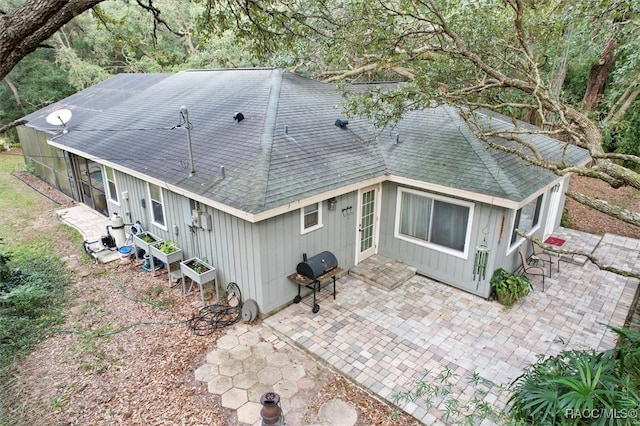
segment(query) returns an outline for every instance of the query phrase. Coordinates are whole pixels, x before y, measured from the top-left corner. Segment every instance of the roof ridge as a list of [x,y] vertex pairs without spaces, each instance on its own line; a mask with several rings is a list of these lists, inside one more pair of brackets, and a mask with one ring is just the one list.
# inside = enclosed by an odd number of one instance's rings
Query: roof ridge
[[282,85],[283,74],[282,70],[274,68],[270,81],[270,89],[261,139],[261,145],[262,157],[266,164],[265,178],[264,188],[261,206],[254,206],[257,208],[263,207],[267,201],[267,196],[269,187],[272,157],[272,152],[274,135],[281,89]]
[[[489,174],[494,178],[496,183],[507,193],[519,192],[518,188],[509,180],[503,171],[499,161],[492,155],[488,151],[488,147],[483,143],[475,135],[465,121],[465,127],[459,126],[458,127],[460,134],[468,141],[469,145],[484,165]],[[456,121],[460,120],[460,116],[457,111],[459,107],[444,106],[446,113]],[[469,131],[473,136],[468,135]],[[451,110],[456,109],[455,113]]]

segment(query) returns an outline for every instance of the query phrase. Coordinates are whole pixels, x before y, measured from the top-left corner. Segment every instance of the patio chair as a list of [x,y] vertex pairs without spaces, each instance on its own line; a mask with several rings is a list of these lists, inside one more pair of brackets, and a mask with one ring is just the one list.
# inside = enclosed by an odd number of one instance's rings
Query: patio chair
[[[544,250],[541,246],[533,242],[532,241],[533,250],[533,254],[530,259],[534,261],[540,261],[544,264],[549,264],[549,277],[551,277],[551,272],[553,264],[557,264],[557,269],[559,273],[560,261],[560,256],[553,256],[549,253]],[[554,261],[553,258],[557,258]]]
[[542,290],[544,293],[545,287],[545,277],[547,273],[544,266],[531,265],[530,261],[531,260],[527,258],[522,245],[519,250],[519,254],[522,262],[522,266],[523,272],[529,275],[538,275],[542,276]]

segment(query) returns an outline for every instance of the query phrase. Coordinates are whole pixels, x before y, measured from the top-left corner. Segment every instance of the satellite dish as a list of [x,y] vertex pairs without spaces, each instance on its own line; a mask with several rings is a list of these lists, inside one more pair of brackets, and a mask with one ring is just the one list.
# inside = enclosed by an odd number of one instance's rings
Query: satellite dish
[[[62,125],[64,128],[67,122],[71,119],[72,115],[71,111],[67,109],[60,109],[49,114],[46,118],[47,123],[58,126]],[[63,129],[63,133],[66,133],[66,129]]]

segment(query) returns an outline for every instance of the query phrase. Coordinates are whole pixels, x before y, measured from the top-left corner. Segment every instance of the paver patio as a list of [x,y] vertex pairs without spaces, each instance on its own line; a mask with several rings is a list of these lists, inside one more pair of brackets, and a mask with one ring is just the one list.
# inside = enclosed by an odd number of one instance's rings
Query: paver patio
[[[265,319],[265,324],[333,367],[360,385],[390,401],[399,392],[411,390],[410,382],[421,377],[426,368],[437,372],[448,367],[459,379],[456,386],[460,402],[469,401],[475,388],[466,381],[475,371],[483,378],[506,386],[542,354],[551,355],[563,350],[588,348],[607,349],[615,346],[616,336],[603,325],[624,326],[638,283],[637,279],[626,278],[598,270],[592,265],[563,262],[560,272],[547,279],[545,292],[541,292],[540,276],[533,279],[535,291],[511,309],[505,309],[496,302],[488,301],[419,275],[415,276],[394,290],[385,291],[350,276],[338,280],[336,300],[325,298],[321,300],[319,313],[313,314],[305,303],[293,305]],[[640,241],[606,234],[590,251],[617,265],[629,267],[639,265]],[[399,404],[403,409],[425,424],[436,424],[444,418],[443,406],[430,408],[421,400]],[[490,388],[485,400],[496,405],[503,404],[495,386]]]

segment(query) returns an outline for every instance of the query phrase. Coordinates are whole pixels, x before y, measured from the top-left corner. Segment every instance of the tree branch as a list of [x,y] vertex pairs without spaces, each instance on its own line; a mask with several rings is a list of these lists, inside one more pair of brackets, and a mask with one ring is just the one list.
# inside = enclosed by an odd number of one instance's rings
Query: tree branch
[[577,192],[567,191],[566,196],[582,204],[609,216],[635,226],[640,226],[640,213],[632,211],[620,206],[613,205],[604,200],[582,194]]
[[0,127],[0,134],[2,134],[13,128],[27,123],[28,121],[24,119],[19,119],[7,124]]
[[640,272],[626,269],[621,269],[605,263],[599,258],[589,253],[577,250],[568,250],[562,249],[557,246],[546,244],[536,237],[529,236],[517,228],[516,233],[527,240],[541,247],[546,251],[560,255],[577,256],[581,256],[587,259],[600,270],[614,273],[614,274],[626,277],[640,279]]

